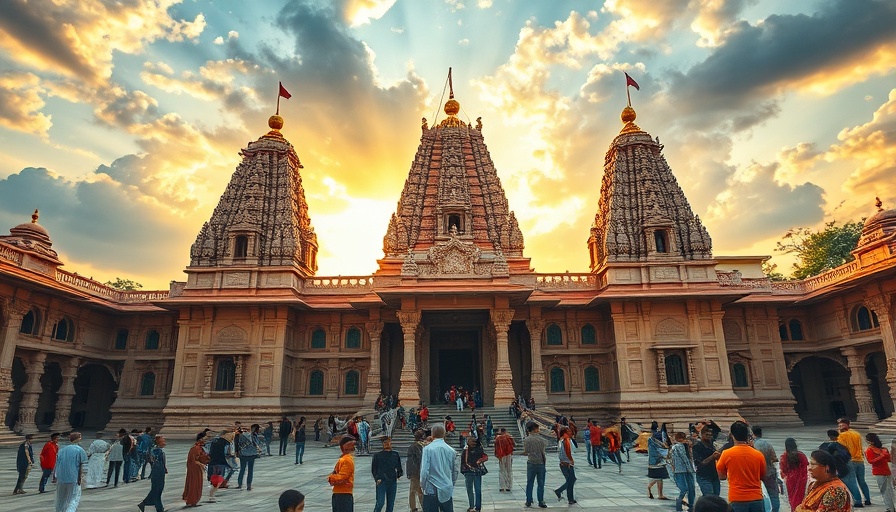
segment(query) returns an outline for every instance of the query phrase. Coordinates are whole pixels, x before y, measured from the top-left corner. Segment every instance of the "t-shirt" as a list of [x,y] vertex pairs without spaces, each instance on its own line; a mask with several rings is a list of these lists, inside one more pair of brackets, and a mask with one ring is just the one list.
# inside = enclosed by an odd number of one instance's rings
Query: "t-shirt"
[[592,425],[588,427],[590,444],[593,446],[601,446],[602,429],[598,426]]
[[701,477],[712,480],[718,480],[718,476],[715,461],[709,461],[705,464],[702,463],[708,458],[712,456],[715,451],[715,447],[711,444],[708,446],[702,442],[698,442],[693,445],[692,450],[693,457],[696,468],[696,474]]
[[759,451],[748,445],[737,444],[723,451],[716,465],[717,469],[720,474],[726,473],[729,484],[728,497],[728,502],[743,502],[763,500],[761,480],[765,473],[766,463],[765,457]]
[[539,434],[530,434],[523,441],[524,450],[528,456],[527,462],[532,464],[541,465],[546,464],[546,453],[545,455],[546,444]]
[[848,431],[841,432],[837,440],[838,442],[846,447],[850,453],[852,462],[863,462],[863,452],[862,439],[860,434],[853,430],[846,430]]

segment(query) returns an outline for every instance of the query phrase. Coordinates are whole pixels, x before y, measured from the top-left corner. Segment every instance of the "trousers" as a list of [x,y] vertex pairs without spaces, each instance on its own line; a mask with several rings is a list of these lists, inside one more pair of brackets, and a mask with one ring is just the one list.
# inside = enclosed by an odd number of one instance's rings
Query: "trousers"
[[512,485],[512,455],[508,455],[499,459],[499,489],[510,489]]
[[546,470],[546,466],[543,464],[534,464],[527,461],[526,503],[533,504],[533,487],[537,479],[537,493],[538,503],[540,504],[544,503],[544,494]]
[[418,508],[418,501],[421,508],[423,505],[423,497],[424,499],[419,477],[410,477],[409,494],[409,506],[412,511],[416,511]]

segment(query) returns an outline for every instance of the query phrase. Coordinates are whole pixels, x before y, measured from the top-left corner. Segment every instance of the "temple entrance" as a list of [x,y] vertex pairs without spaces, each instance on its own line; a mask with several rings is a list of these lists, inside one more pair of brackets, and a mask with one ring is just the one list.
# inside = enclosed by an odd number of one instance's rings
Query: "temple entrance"
[[839,416],[856,417],[858,408],[849,379],[849,371],[839,363],[827,358],[813,356],[805,358],[797,363],[789,374],[793,394],[797,402],[795,409],[805,424],[832,424]]
[[471,391],[478,389],[482,392],[481,351],[480,334],[478,330],[435,330],[431,332],[430,355],[430,401],[434,403],[442,403],[444,399],[444,393],[452,386],[462,387]]
[[97,430],[103,430],[111,418],[110,410],[115,398],[117,385],[112,375],[106,367],[98,364],[88,364],[79,369],[74,383],[75,391],[70,418],[70,424],[75,428]]

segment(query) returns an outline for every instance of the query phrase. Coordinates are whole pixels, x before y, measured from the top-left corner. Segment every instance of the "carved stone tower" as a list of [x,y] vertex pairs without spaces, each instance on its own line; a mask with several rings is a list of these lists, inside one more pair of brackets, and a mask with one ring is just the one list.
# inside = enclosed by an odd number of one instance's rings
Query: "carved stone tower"
[[591,272],[597,272],[609,263],[626,262],[669,262],[712,259],[712,248],[710,236],[698,217],[693,212],[662,153],[663,146],[635,124],[636,112],[629,106],[624,109],[621,116],[624,126],[607,151],[598,209],[588,242]]
[[515,216],[509,209],[507,199],[483,138],[481,117],[475,127],[459,120],[456,115],[461,109],[452,92],[443,109],[448,116],[437,125],[429,128],[425,117],[422,123],[422,137],[395,213],[391,217],[383,248],[385,257],[379,261],[379,275],[466,277],[498,277],[531,272],[528,258],[523,257],[523,238]]
[[293,147],[280,132],[284,121],[278,114],[269,119],[270,131],[241,151],[242,161],[238,166],[209,221],[204,224],[191,250],[191,267],[254,267],[291,266],[303,277],[314,275],[317,269],[316,257],[318,248],[316,235],[311,225],[299,170],[303,167]]

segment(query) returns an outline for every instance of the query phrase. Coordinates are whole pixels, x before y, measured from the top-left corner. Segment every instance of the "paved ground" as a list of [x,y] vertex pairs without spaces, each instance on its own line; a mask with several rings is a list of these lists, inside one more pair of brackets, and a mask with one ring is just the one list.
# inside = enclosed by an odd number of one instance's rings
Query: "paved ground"
[[[329,510],[331,493],[326,478],[338,457],[338,448],[323,448],[322,443],[308,442],[303,465],[294,465],[294,455],[266,457],[256,461],[253,491],[229,489],[219,491],[217,504],[204,503],[202,511],[277,511],[277,498],[282,491],[293,487],[306,495],[306,511]],[[623,464],[623,473],[619,474],[615,466],[605,466],[599,470],[587,467],[583,446],[577,455],[577,475],[576,492],[578,504],[571,507],[564,502],[558,502],[551,491],[563,482],[557,464],[549,464],[546,487],[546,500],[550,508],[579,508],[590,511],[655,510],[674,510],[674,501],[651,500],[646,497],[646,455],[632,453],[631,463]],[[20,512],[53,510],[55,486],[50,485],[51,493],[37,494],[39,471],[32,473],[24,485],[28,494],[16,496],[11,495],[15,482],[15,448],[2,447],[0,453],[0,511]],[[483,481],[483,511],[523,510],[525,498],[525,458],[517,455],[514,460],[513,490],[509,493],[498,493],[498,472],[496,460],[488,463],[490,471]],[[150,484],[148,480],[113,488],[85,490],[79,511],[137,511],[136,505],[148,491]],[[169,473],[163,497],[167,510],[184,510],[184,503],[180,500],[185,476],[185,455],[191,445],[184,441],[171,441],[166,449],[169,463]],[[801,448],[808,452],[823,440],[825,427],[778,430],[766,426],[766,436],[780,454],[785,437],[796,437]],[[356,457],[355,510],[372,510],[375,502],[374,486],[369,470],[369,456]],[[408,510],[408,484],[406,479],[399,483],[396,511]],[[875,506],[864,508],[869,512],[883,512],[879,496],[868,466],[866,471]],[[466,495],[461,476],[455,491],[455,510],[460,512],[466,509]],[[670,479],[664,491],[672,498],[678,493]],[[782,511],[789,510],[786,499],[782,499]],[[727,491],[723,483],[723,497]],[[889,446],[889,437],[883,440]]]

